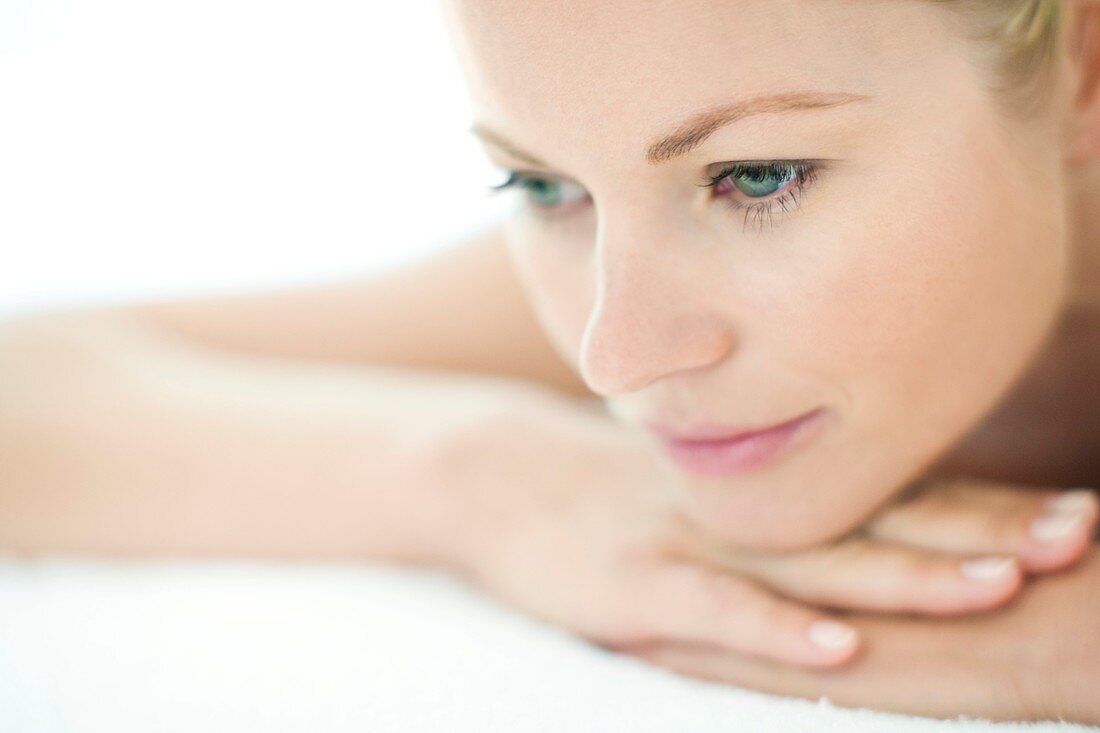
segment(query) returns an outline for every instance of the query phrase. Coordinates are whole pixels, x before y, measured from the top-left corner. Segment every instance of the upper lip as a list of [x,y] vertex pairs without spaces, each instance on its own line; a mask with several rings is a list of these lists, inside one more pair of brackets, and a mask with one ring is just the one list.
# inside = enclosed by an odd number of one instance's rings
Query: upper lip
[[705,441],[730,441],[745,438],[757,434],[788,426],[816,414],[821,407],[780,422],[768,425],[748,428],[725,426],[709,423],[695,423],[690,428],[677,427],[671,423],[660,421],[646,421],[647,427],[665,440],[680,442]]

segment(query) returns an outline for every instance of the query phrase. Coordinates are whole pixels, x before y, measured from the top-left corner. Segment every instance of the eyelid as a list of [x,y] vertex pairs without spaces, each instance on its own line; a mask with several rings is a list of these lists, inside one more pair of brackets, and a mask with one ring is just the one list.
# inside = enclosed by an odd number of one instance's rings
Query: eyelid
[[[702,180],[697,185],[701,187],[711,187],[728,176],[739,167],[754,168],[774,166],[779,167],[806,167],[812,169],[820,169],[830,162],[826,159],[796,158],[773,158],[769,159],[753,159],[733,160],[707,165]],[[710,173],[711,169],[717,173]]]
[[[761,228],[766,216],[769,225],[774,225],[772,219],[773,207],[778,207],[786,217],[800,209],[803,192],[814,186],[822,172],[834,161],[827,159],[784,158],[736,160],[711,164],[705,168],[705,180],[696,185],[715,190],[726,180],[740,169],[777,168],[794,168],[796,172],[794,179],[795,183],[779,190],[776,194],[763,197],[752,197],[742,202],[732,195],[722,194],[710,196],[712,202],[720,201],[731,210],[744,213],[745,229],[751,220]],[[574,185],[587,195],[586,188],[571,178],[529,169],[513,169],[503,166],[497,166],[508,175],[506,181],[488,187],[491,193],[521,185],[525,181],[535,179],[567,185]],[[564,207],[539,207],[541,212],[547,215],[562,215],[568,213],[558,210]],[[584,198],[591,200],[590,193]],[[715,168],[717,173],[709,174]]]
[[557,177],[540,172],[519,169],[503,168],[500,172],[506,174],[507,180],[535,178],[543,180],[549,180],[558,181]]
[[766,221],[768,227],[776,226],[773,215],[777,206],[785,218],[800,210],[805,191],[814,187],[823,171],[828,168],[827,161],[807,159],[773,159],[771,160],[735,161],[724,163],[717,174],[707,174],[706,180],[699,185],[717,192],[724,182],[742,170],[769,168],[795,169],[793,183],[778,190],[775,194],[762,197],[750,197],[740,201],[736,195],[712,195],[710,200],[719,202],[731,211],[743,213],[744,217],[743,229],[748,229],[751,220],[754,228],[763,229]]
[[489,190],[496,191],[510,187],[522,180],[536,179],[576,186],[584,190],[584,186],[569,178],[550,175],[535,171],[509,169],[505,168],[502,172],[507,174],[506,179],[500,183],[494,184],[488,186]]
[[539,170],[523,167],[516,167],[491,161],[491,165],[500,171],[510,176],[530,178],[536,178],[578,185],[582,185],[570,177],[552,172],[547,170]]
[[540,174],[533,174],[528,171],[509,170],[507,179],[499,184],[488,186],[488,193],[493,194],[512,188],[524,189],[531,180],[543,181],[561,186],[574,186],[583,196],[567,203],[553,205],[531,204],[533,208],[540,216],[553,217],[566,216],[577,205],[584,201],[591,201],[591,196],[587,190],[579,184],[575,184],[571,179],[558,179]]

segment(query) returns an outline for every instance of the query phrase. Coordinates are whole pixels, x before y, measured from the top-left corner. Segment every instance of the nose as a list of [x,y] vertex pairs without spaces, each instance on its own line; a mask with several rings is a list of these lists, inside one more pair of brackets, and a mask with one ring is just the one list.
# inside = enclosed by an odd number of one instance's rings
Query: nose
[[[713,302],[708,304],[702,296],[709,290],[705,283],[691,277],[691,271],[682,259],[675,261],[656,252],[651,247],[628,243],[598,242],[596,296],[585,327],[580,348],[579,372],[589,389],[606,396],[636,391],[659,379],[680,372],[705,368],[723,360],[732,350],[735,340],[732,328]],[[706,278],[707,272],[699,272],[698,276]]]

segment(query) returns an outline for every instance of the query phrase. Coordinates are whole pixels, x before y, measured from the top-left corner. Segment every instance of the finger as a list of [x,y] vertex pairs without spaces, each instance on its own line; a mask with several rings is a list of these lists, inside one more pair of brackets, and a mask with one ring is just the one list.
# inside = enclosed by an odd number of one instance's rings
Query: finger
[[987,610],[1002,604],[1014,596],[1022,586],[1022,575],[1018,562],[1010,556],[961,557],[855,536],[831,546],[790,554],[728,552],[727,560],[732,569],[755,578],[783,595],[813,604],[854,610],[945,615]]
[[971,670],[939,660],[937,665],[911,663],[904,658],[891,660],[873,652],[869,644],[867,655],[840,669],[816,670],[781,666],[767,661],[733,654],[723,649],[701,645],[664,642],[629,650],[630,655],[679,674],[772,694],[815,700],[827,698],[830,703],[844,707],[858,707],[928,717],[955,717],[961,714],[993,720],[1036,719],[1029,707],[998,689],[995,675],[975,676]]
[[860,646],[856,630],[821,612],[778,597],[748,580],[695,563],[667,562],[652,568],[638,596],[648,600],[632,609],[636,623],[647,629],[652,637],[674,640],[715,644],[731,651],[800,666],[827,667],[842,664],[851,658]]
[[677,673],[710,681],[730,684],[772,694],[812,699],[827,697],[833,702],[841,704],[850,685],[847,681],[850,675],[860,680],[857,661],[842,670],[819,671],[779,665],[769,661],[736,654],[714,646],[671,642],[658,642],[626,651],[632,656]]
[[970,479],[937,483],[901,503],[887,507],[865,525],[865,533],[880,540],[945,552],[977,554],[1009,554],[1019,558],[1024,569],[1032,573],[1063,568],[1080,558],[1086,550],[1100,514],[1096,493],[1088,489],[1066,491],[1040,490]]

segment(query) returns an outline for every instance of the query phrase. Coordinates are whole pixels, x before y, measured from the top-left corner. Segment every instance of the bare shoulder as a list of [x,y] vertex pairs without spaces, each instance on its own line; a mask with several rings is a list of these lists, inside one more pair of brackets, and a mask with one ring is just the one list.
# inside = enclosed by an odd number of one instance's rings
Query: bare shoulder
[[134,307],[137,313],[174,332],[213,346],[279,356],[480,372],[529,379],[570,394],[586,396],[593,394],[550,345],[533,313],[512,266],[500,225],[485,226],[441,251],[397,269],[346,280],[274,290],[147,302]]

